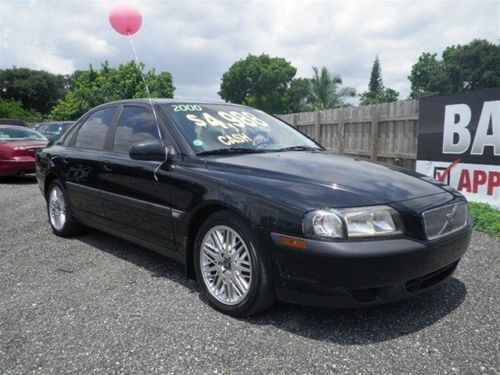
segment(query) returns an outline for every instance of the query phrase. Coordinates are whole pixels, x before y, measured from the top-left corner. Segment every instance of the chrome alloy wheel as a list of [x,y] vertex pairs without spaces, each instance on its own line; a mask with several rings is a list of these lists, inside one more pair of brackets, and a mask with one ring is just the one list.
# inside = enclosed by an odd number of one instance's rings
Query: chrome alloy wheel
[[56,230],[60,231],[64,226],[66,222],[67,218],[66,205],[63,193],[59,187],[55,185],[50,192],[49,197],[49,218],[52,225]]
[[245,298],[249,291],[252,278],[251,259],[249,251],[246,244],[238,233],[229,227],[221,225],[219,225],[210,229],[205,235],[201,243],[200,256],[200,267],[204,282],[210,294],[223,304],[230,305],[235,305],[241,302]]

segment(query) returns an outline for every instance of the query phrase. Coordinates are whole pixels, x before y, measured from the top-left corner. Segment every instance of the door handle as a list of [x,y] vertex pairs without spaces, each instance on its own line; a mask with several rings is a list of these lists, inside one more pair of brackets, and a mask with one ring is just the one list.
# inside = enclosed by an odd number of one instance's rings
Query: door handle
[[108,161],[101,161],[101,168],[106,172],[111,172],[113,170],[112,163]]

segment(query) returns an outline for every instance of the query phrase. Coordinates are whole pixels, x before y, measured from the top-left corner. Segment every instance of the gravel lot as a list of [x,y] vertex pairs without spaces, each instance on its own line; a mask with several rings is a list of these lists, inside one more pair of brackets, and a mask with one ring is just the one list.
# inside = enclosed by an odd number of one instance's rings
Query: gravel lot
[[26,177],[0,181],[0,373],[190,373],[345,373],[500,374],[500,240],[475,232],[470,248],[454,277],[445,287],[429,294],[391,305],[368,309],[340,311],[279,304],[264,314],[254,318],[239,320],[220,314],[208,306],[195,283],[186,279],[181,266],[152,252],[92,229],[73,239],[62,239],[53,235],[46,220],[45,204],[33,178]]

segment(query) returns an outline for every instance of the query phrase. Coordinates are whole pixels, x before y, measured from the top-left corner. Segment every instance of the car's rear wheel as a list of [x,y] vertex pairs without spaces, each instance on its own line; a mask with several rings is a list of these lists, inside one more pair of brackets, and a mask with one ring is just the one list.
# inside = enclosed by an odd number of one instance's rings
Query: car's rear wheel
[[272,305],[275,298],[261,249],[256,238],[247,225],[240,217],[229,211],[222,211],[214,214],[207,219],[200,229],[195,242],[195,266],[198,280],[211,304],[221,311],[234,316],[249,316],[263,311]]
[[47,192],[47,209],[49,221],[53,232],[58,236],[65,237],[77,234],[81,229],[81,225],[72,217],[67,193],[61,183],[57,179],[49,185]]

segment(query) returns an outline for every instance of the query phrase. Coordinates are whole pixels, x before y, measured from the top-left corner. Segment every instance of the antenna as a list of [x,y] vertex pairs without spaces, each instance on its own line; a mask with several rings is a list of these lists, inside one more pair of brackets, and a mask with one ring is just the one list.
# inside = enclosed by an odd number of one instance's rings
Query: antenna
[[132,35],[129,31],[127,34],[132,50],[134,54],[134,60],[137,67],[141,75],[142,80],[145,87],[149,102],[150,106],[151,106],[156,123],[158,135],[161,143],[165,150],[165,160],[157,166],[154,172],[154,177],[156,181],[158,181],[157,172],[162,165],[167,161],[168,151],[168,147],[164,144],[157,114],[154,106],[152,100],[151,95],[144,73],[138,57],[137,51],[135,45],[133,41]]

